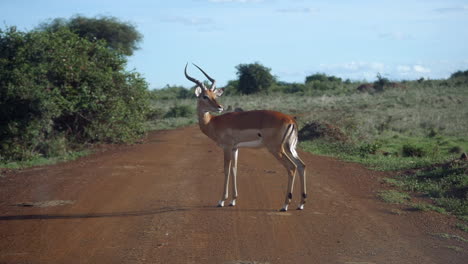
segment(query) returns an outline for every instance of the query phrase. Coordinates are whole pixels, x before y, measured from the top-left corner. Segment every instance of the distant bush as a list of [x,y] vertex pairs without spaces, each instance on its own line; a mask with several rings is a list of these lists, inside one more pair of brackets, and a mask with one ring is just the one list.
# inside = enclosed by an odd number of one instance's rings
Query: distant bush
[[377,74],[377,79],[374,83],[373,87],[374,87],[376,91],[383,91],[385,87],[390,85],[391,83],[391,81],[387,78],[384,77],[379,74],[381,73]]
[[244,64],[240,64],[236,66],[238,78],[237,88],[240,94],[252,94],[262,92],[267,92],[270,88],[276,81],[274,76],[270,73],[271,69],[264,66],[257,62],[258,63]]
[[194,92],[181,86],[171,86],[167,85],[167,86],[161,89],[157,89],[153,90],[150,92],[151,96],[151,98],[157,100],[178,99],[185,99],[195,97]]
[[359,151],[362,156],[365,156],[369,154],[376,154],[377,150],[378,151],[380,147],[381,149],[381,144],[375,142],[373,143],[364,143],[359,146]]
[[146,117],[147,120],[157,120],[163,118],[165,114],[163,109],[161,108],[153,108],[148,111]]
[[239,88],[239,80],[230,80],[226,85],[224,88],[224,96],[239,95],[240,93],[238,86]]
[[313,82],[311,81],[329,82],[342,82],[342,79],[338,77],[324,74],[325,73],[315,73],[317,74],[310,75],[306,77],[305,82],[306,83]]
[[172,107],[171,107],[169,111],[165,114],[164,118],[183,117],[189,117],[193,116],[194,112],[193,108],[187,105],[177,105]]
[[450,79],[452,79],[463,78],[468,79],[468,70],[464,71],[458,71],[452,74],[451,73]]
[[109,48],[103,41],[92,42],[77,35],[66,29],[61,29],[56,32],[42,32],[34,31],[26,33],[17,31],[13,27],[0,31],[0,139],[0,161],[23,160],[38,155],[49,156],[66,148],[69,142],[129,142],[144,133],[144,123],[148,106],[147,84],[137,73],[124,71],[126,60],[122,54]]
[[341,78],[333,76],[330,75],[330,76],[323,73],[315,73],[317,74],[310,75],[306,77],[304,90],[309,92],[314,91],[325,91],[336,90],[340,89],[343,83]]
[[422,147],[410,144],[404,144],[402,148],[402,153],[403,157],[422,157],[426,156],[427,153],[426,152]]
[[454,82],[459,85],[460,84],[464,84],[465,86],[468,82],[468,70],[464,71],[458,71],[454,73],[453,73],[449,79],[450,81]]

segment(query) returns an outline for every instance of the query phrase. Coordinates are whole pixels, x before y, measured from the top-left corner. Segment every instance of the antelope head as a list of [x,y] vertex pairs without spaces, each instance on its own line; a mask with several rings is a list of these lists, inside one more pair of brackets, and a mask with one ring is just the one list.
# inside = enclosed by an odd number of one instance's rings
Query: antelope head
[[195,93],[198,99],[198,106],[200,110],[207,112],[223,112],[223,107],[217,102],[216,98],[222,95],[225,89],[216,89],[216,81],[212,78],[198,66],[194,64],[194,66],[198,68],[207,78],[211,82],[211,86],[208,88],[200,81],[192,77],[187,74],[187,63],[184,72],[187,79],[195,83],[196,84]]

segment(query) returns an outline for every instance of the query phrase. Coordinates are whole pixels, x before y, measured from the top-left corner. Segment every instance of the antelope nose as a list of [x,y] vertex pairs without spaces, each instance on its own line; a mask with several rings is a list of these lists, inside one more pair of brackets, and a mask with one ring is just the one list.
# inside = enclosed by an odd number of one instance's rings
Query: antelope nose
[[221,106],[218,107],[218,112],[220,112],[224,111],[223,107]]

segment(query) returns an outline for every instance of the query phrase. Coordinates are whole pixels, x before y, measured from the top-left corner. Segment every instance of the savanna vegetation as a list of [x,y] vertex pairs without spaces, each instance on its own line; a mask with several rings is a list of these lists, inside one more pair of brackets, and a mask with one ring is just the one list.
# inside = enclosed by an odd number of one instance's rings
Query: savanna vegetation
[[[237,65],[237,77],[226,84],[224,97],[219,100],[229,111],[239,107],[244,110],[270,109],[284,112],[295,116],[300,126],[301,149],[315,153],[337,157],[344,160],[362,163],[373,169],[396,171],[396,177],[384,179],[394,190],[380,192],[379,196],[385,201],[405,203],[419,210],[435,210],[468,218],[468,161],[459,158],[468,150],[468,71],[454,72],[450,78],[443,80],[431,80],[393,81],[379,74],[373,83],[346,80],[320,72],[305,77],[304,82],[296,83],[283,82],[271,74],[271,69],[255,61],[255,63]],[[113,18],[85,18],[77,16],[67,20],[59,19],[43,24],[29,32],[21,32],[12,27],[0,31],[0,167],[12,167],[19,162],[29,165],[35,159],[79,156],[85,145],[106,142],[133,142],[149,130],[174,128],[196,123],[194,88],[171,86],[148,91],[146,82],[138,73],[125,70],[126,58],[132,54],[142,37],[132,25]],[[417,193],[430,198],[429,203],[414,203],[409,193]]]
[[[459,159],[468,148],[468,72],[457,72],[445,80],[436,80],[392,81],[378,74],[375,82],[367,83],[345,80],[322,73],[317,73],[305,77],[304,83],[288,83],[279,81],[274,78],[270,86],[254,93],[244,92],[239,86],[242,72],[238,70],[238,79],[228,82],[225,88],[226,95],[219,100],[228,109],[242,108],[243,110],[270,109],[281,111],[295,116],[300,126],[301,149],[318,154],[333,156],[344,160],[362,163],[373,169],[397,172],[395,178],[385,180],[397,190],[378,193],[388,201],[392,201],[389,195],[400,194],[397,199],[418,210],[432,210],[455,213],[462,218],[468,216],[468,163]],[[160,129],[196,123],[195,108],[196,104],[192,90],[176,87],[168,86],[162,89],[152,91],[152,111],[158,118],[148,120],[152,128]],[[430,203],[412,202],[407,192],[416,193],[431,198]],[[179,115],[166,115],[175,111]],[[265,66],[266,73],[271,72]]]
[[[64,24],[47,31],[45,25],[29,32],[20,32],[13,26],[0,31],[0,162],[15,167],[15,163],[46,158],[76,156],[76,150],[81,150],[83,145],[99,142],[130,142],[142,136],[145,131],[146,114],[149,106],[147,84],[136,72],[129,72],[125,70],[126,60],[125,53],[129,51],[98,37],[91,38],[82,36],[76,32],[76,28]],[[117,23],[126,24],[117,20],[104,18],[89,22],[88,26],[94,22],[98,24],[109,23],[113,26]],[[108,34],[112,34],[113,27],[110,27]],[[138,42],[140,38],[134,38],[134,43]],[[130,32],[135,29],[127,28]]]

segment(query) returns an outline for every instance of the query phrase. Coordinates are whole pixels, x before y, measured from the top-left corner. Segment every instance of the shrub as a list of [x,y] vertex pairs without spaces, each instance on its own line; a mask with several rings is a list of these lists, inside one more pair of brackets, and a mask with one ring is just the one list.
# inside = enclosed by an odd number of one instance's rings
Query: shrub
[[383,91],[385,86],[387,86],[391,83],[389,79],[381,76],[379,72],[376,77],[377,77],[377,79],[374,83],[374,85],[373,85],[377,92],[378,91]]
[[375,143],[375,142],[373,143],[364,143],[359,146],[359,151],[362,156],[364,156],[370,154],[376,154],[377,150],[381,147],[381,144],[379,143]]
[[448,152],[451,153],[458,154],[463,152],[463,149],[459,146],[455,146],[451,148],[450,148]]
[[150,110],[149,110],[146,116],[146,119],[149,120],[155,120],[163,118],[165,114],[164,115],[164,110],[161,108],[155,108]]
[[237,72],[238,78],[239,76],[237,87],[241,94],[252,94],[260,92],[267,92],[270,88],[275,82],[275,77],[271,73],[271,69],[266,67],[261,64],[257,62],[258,63],[246,64],[240,64],[236,66]]
[[180,86],[171,86],[167,85],[167,86],[161,89],[157,89],[153,90],[150,92],[152,99],[158,100],[179,99],[185,99],[195,97],[194,92],[190,90]]
[[86,142],[104,141],[109,142],[129,142],[144,133],[143,125],[148,107],[147,84],[137,73],[124,71],[126,60],[122,54],[107,47],[103,41],[92,42],[82,38],[66,29],[62,29],[56,32],[19,32],[12,28],[0,31],[0,136],[2,140],[0,147],[0,160],[6,161],[27,159],[36,155],[48,156],[58,152],[61,147],[53,146],[58,141],[60,146],[68,146],[65,141]]
[[422,147],[414,145],[409,144],[405,144],[402,148],[402,155],[405,157],[421,157],[426,156],[427,153],[426,152]]
[[451,73],[450,79],[452,80],[457,79],[461,79],[468,80],[468,70],[464,71],[458,71],[452,74]]
[[191,117],[194,113],[194,109],[187,105],[177,105],[172,107],[171,107],[164,117],[166,118],[179,117]]
[[306,83],[313,82],[311,81],[329,82],[336,82],[341,83],[342,81],[342,79],[338,77],[334,76],[329,76],[323,73],[315,73],[317,74],[310,75],[306,77],[305,82]]

